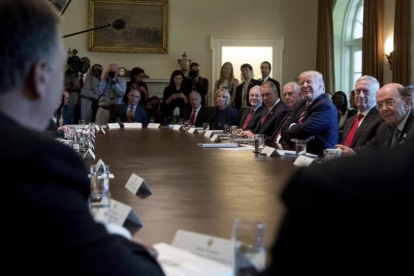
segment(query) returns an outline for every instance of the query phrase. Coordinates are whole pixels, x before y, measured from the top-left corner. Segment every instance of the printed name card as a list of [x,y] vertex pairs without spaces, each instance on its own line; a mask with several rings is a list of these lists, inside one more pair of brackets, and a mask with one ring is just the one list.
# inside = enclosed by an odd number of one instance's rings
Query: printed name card
[[105,134],[106,134],[104,128],[101,128],[102,133]]
[[142,226],[142,223],[135,212],[134,211],[131,206],[126,205],[120,202],[113,199],[111,199],[110,204],[110,222],[123,226],[127,220],[139,226]]
[[95,125],[95,127],[96,131],[100,131],[100,129],[99,125]]
[[174,125],[173,128],[173,130],[180,130],[181,129],[181,125]]
[[160,125],[159,123],[149,123],[148,126],[148,128],[153,129],[157,129],[161,126]]
[[212,131],[206,131],[204,135],[206,137],[210,138],[212,134]]
[[296,166],[303,167],[307,167],[311,165],[311,163],[315,160],[309,157],[303,156],[305,155],[301,155],[299,156],[298,157],[293,164]]
[[196,233],[179,229],[177,231],[172,243],[172,247],[173,246],[186,250],[194,254],[210,259],[214,260],[227,265],[232,265],[233,251],[233,245],[231,240]]
[[120,127],[121,126],[117,123],[108,123],[109,130],[110,129],[119,129]]
[[265,146],[261,152],[261,154],[263,154],[269,157],[274,153],[275,149],[276,148]]
[[142,127],[142,123],[124,123],[124,128],[129,129],[141,129]]
[[189,129],[188,132],[189,133],[194,133],[196,129],[196,128],[193,127]]
[[213,135],[211,139],[209,140],[213,142],[218,138],[218,134],[214,134],[216,135]]
[[134,194],[136,195],[139,192],[137,191],[142,191],[149,194],[152,194],[152,192],[147,184],[144,179],[133,173],[127,182],[125,186],[126,188]]
[[96,157],[91,148],[90,147],[83,157],[84,160],[91,158],[92,158],[94,161]]

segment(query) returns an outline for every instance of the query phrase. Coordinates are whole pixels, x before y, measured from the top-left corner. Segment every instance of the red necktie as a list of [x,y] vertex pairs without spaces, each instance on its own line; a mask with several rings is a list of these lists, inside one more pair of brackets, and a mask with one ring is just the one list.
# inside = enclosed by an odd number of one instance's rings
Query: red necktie
[[301,115],[298,121],[298,124],[302,124],[307,113],[308,107],[309,109],[310,104],[306,103],[306,105],[302,113],[301,114]]
[[242,126],[243,131],[244,130],[248,127],[247,126],[251,119],[253,114],[253,108],[251,108],[251,109]]
[[262,117],[261,121],[262,125],[266,120],[270,112],[270,111],[266,113],[266,115]]
[[195,123],[195,119],[196,111],[194,108],[190,118],[190,125],[194,125]]
[[348,135],[345,140],[344,145],[348,147],[351,146],[353,139],[357,130],[359,126],[359,124],[361,120],[364,116],[362,113],[359,113],[356,118]]

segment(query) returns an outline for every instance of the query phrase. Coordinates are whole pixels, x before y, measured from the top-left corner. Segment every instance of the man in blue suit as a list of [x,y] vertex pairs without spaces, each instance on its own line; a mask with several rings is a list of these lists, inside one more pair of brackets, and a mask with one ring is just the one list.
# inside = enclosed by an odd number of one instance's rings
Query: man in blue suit
[[142,123],[143,127],[148,125],[148,116],[146,110],[138,105],[141,98],[141,94],[139,90],[133,89],[128,94],[128,104],[125,103],[117,105],[112,116],[110,120],[112,122],[116,122],[116,118],[119,117],[122,122],[137,122]]
[[307,150],[312,153],[322,155],[325,148],[334,148],[337,143],[339,134],[337,118],[337,111],[334,105],[325,95],[325,88],[322,74],[316,71],[305,71],[299,75],[299,84],[301,88],[301,95],[304,98],[295,104],[292,116],[282,130],[281,134],[282,138],[280,142],[284,148],[292,148],[294,144],[295,139],[303,140],[307,140]]

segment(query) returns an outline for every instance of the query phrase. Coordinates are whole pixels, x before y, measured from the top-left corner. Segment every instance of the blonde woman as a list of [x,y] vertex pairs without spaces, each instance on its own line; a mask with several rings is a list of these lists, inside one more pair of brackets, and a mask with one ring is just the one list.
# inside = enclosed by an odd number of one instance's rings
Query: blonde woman
[[224,129],[226,126],[239,125],[239,112],[234,108],[230,106],[231,102],[231,97],[229,91],[224,89],[219,89],[215,96],[215,102],[217,105],[212,121],[213,128],[218,129]]
[[235,99],[235,94],[236,88],[239,84],[239,80],[234,77],[233,65],[229,62],[226,62],[222,65],[220,73],[220,78],[215,83],[214,90],[215,96],[219,89],[227,89],[231,97],[231,103],[232,105]]

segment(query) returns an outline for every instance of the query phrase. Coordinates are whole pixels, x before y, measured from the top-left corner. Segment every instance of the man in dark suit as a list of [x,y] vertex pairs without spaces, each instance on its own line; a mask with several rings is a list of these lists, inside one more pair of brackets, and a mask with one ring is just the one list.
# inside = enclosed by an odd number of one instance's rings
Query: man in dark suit
[[191,126],[192,125],[193,125],[197,127],[202,127],[204,122],[205,123],[210,123],[211,117],[212,119],[212,115],[202,104],[201,106],[202,98],[200,94],[200,93],[196,91],[192,91],[189,95],[189,99],[190,107],[185,109],[184,108],[184,113],[183,115],[184,119],[189,121]]
[[236,109],[239,110],[240,107],[243,107],[250,106],[249,99],[249,92],[252,87],[256,85],[261,85],[261,82],[257,80],[253,79],[253,69],[251,65],[249,64],[244,64],[241,66],[241,70],[242,78],[243,82],[239,85],[237,86],[235,95],[235,99],[234,104]]
[[263,104],[263,100],[260,91],[260,86],[255,86],[250,89],[249,94],[249,98],[250,108],[246,109],[243,113],[241,117],[240,124],[240,126],[244,131],[247,130],[251,132],[254,132],[259,122],[262,115],[262,111],[264,107],[265,108]]
[[406,89],[401,84],[392,83],[383,86],[377,93],[377,107],[384,121],[378,128],[374,137],[365,145],[352,148],[341,146],[342,154],[346,156],[364,153],[372,150],[393,148],[407,141],[414,139],[414,130],[413,126],[414,120],[414,115],[411,106],[411,100]]
[[[8,211],[3,213],[3,218],[7,223],[3,233],[7,239],[3,248],[6,252],[3,269],[16,274],[35,274],[54,275],[59,274],[82,275],[164,275],[157,263],[142,246],[118,235],[109,234],[104,226],[95,222],[89,212],[88,203],[90,184],[84,164],[77,154],[68,147],[57,142],[43,132],[61,97],[63,70],[66,59],[66,53],[59,28],[60,16],[50,2],[45,0],[15,0],[13,1],[0,1],[0,16],[4,21],[3,27],[0,31],[0,58],[2,67],[0,71],[0,123],[2,127],[0,134],[0,162],[3,172],[18,172],[4,175],[5,200],[3,205],[11,207]],[[15,265],[22,262],[22,254],[29,257],[24,259],[24,264]]]
[[414,142],[407,142],[406,144],[391,151],[372,152],[367,155],[337,160],[320,165],[313,165],[308,168],[299,170],[289,182],[283,193],[282,198],[286,206],[286,213],[280,227],[272,253],[272,262],[263,275],[366,275],[400,275],[411,274],[413,270],[411,251],[414,245],[413,233],[414,229],[411,219],[414,214],[414,171],[411,166],[414,162]]
[[281,135],[282,136],[281,143],[284,148],[290,148],[294,146],[293,139],[307,140],[307,151],[315,154],[322,155],[325,148],[332,148],[337,144],[339,131],[338,129],[337,110],[331,101],[325,96],[323,76],[318,71],[307,71],[300,74],[299,79],[299,84],[301,87],[301,94],[304,99],[296,103],[291,118],[286,125],[282,128]]
[[121,122],[126,122],[130,123],[135,122],[141,123],[145,128],[148,124],[148,118],[147,111],[137,104],[140,102],[141,96],[141,92],[135,88],[128,93],[128,104],[123,103],[116,106],[113,115],[110,120],[110,122],[116,122],[117,118],[120,118]]
[[271,82],[269,81],[261,85],[260,90],[261,95],[263,99],[263,102],[266,108],[263,109],[261,117],[254,132],[248,131],[242,131],[241,135],[250,137],[254,137],[254,134],[264,134],[265,139],[269,140],[273,133],[275,128],[275,126],[279,126],[282,122],[289,110],[287,106],[279,99],[277,95],[276,86]]
[[271,66],[271,64],[267,61],[265,61],[261,63],[260,68],[262,76],[261,80],[262,84],[266,82],[266,81],[270,81],[274,83],[277,89],[277,93],[279,98],[281,98],[281,93],[280,84],[277,80],[270,78]]
[[57,123],[59,127],[61,127],[70,124],[75,124],[74,115],[72,108],[68,105],[69,98],[70,96],[69,92],[65,91],[63,91],[62,100],[63,100],[63,104],[59,110],[58,109],[56,113],[57,119]]
[[[357,114],[347,119],[345,123],[342,141],[342,145],[346,147],[352,147],[363,146],[375,136],[378,127],[383,121],[376,108],[376,96],[379,89],[379,83],[373,76],[362,76],[355,82],[355,95]],[[336,145],[336,147],[341,147],[341,145]]]
[[289,82],[284,86],[283,90],[283,94],[285,98],[285,102],[289,110],[288,114],[284,117],[281,124],[277,125],[274,126],[274,132],[273,134],[267,142],[270,146],[281,149],[282,147],[279,142],[280,142],[281,136],[281,130],[283,126],[285,126],[290,119],[292,115],[292,113],[294,106],[298,101],[302,99],[300,93],[300,89],[299,85],[295,82]]

